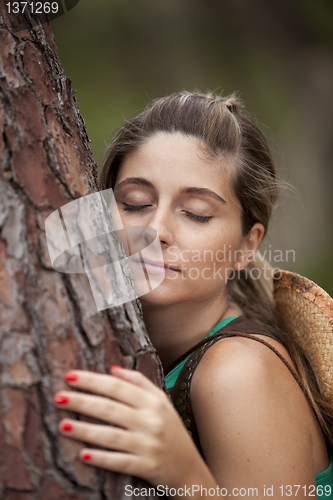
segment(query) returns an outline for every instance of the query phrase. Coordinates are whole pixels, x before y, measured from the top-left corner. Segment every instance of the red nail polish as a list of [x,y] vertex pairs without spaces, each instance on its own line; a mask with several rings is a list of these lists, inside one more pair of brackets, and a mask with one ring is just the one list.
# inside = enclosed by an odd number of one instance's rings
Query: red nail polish
[[69,371],[67,372],[66,372],[65,376],[65,380],[68,381],[73,382],[71,381],[76,381],[78,379],[78,375],[75,373]]
[[118,365],[110,365],[110,370],[115,369],[119,369],[123,370],[124,368]]
[[82,459],[86,461],[90,460],[92,458],[90,454],[89,453],[85,453],[82,455]]
[[54,402],[57,404],[67,404],[69,400],[70,399],[66,396],[62,396],[64,395],[56,394],[54,398]]
[[71,431],[73,427],[71,423],[66,422],[62,424],[62,430],[68,432],[66,431]]

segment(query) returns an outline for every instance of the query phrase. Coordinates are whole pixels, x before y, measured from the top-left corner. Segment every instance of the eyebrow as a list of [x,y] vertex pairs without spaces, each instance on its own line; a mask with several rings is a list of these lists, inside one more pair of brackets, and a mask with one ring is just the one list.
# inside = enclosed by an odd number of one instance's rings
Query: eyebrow
[[[180,190],[180,194],[192,194],[203,195],[210,198],[223,203],[223,205],[227,203],[223,198],[213,191],[207,188],[197,187],[185,187]],[[154,185],[151,182],[144,178],[138,177],[128,177],[115,186],[115,190],[119,189],[121,186],[129,184],[143,185],[154,189]]]

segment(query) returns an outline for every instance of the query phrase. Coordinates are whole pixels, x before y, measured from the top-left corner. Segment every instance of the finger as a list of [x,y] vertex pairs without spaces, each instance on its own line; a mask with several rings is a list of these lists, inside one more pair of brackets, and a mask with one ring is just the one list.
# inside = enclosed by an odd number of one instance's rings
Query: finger
[[148,470],[148,464],[143,458],[133,454],[117,452],[111,452],[87,448],[83,448],[80,453],[80,458],[84,463],[111,471],[122,473],[127,475],[145,478]]
[[110,424],[118,425],[131,430],[139,429],[142,419],[138,418],[137,410],[107,398],[88,394],[79,393],[74,391],[70,392],[62,391],[61,393],[57,393],[54,398],[54,403],[56,406],[69,411],[73,411],[79,413],[104,421]]
[[59,432],[67,437],[102,447],[120,451],[138,454],[142,448],[142,436],[134,434],[134,433],[110,426],[86,423],[70,419],[63,419],[59,424]]
[[147,377],[141,372],[137,370],[132,370],[121,367],[117,365],[111,365],[110,370],[111,374],[133,383],[146,390],[155,394],[159,395],[164,392],[158,387]]
[[[129,380],[125,380],[119,376],[101,374],[89,371],[74,370],[66,373],[65,375],[65,379],[71,386],[89,391],[98,394],[109,397],[135,408],[145,408],[153,403],[154,395],[152,398],[152,393],[141,387]],[[152,384],[159,392],[155,393],[160,397],[164,396],[164,392]],[[137,376],[137,380],[141,379]]]

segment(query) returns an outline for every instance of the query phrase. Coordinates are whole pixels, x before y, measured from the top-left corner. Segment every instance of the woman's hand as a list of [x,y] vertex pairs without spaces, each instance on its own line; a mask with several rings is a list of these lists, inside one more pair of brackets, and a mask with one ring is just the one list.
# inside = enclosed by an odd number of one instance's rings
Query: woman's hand
[[[121,368],[114,365],[110,368],[112,375],[107,375],[77,370],[66,373],[65,380],[73,387],[100,395],[85,394],[80,392],[63,392],[55,394],[55,404],[59,407],[90,416],[112,425],[98,425],[70,419],[62,419],[58,429],[65,436],[106,448],[106,450],[83,448],[80,453],[80,458],[83,462],[97,467],[143,478],[154,486],[161,484],[176,488],[182,486],[193,478],[212,476],[184,426],[180,417],[173,407],[166,394],[140,372]],[[112,424],[122,427],[114,427]]]

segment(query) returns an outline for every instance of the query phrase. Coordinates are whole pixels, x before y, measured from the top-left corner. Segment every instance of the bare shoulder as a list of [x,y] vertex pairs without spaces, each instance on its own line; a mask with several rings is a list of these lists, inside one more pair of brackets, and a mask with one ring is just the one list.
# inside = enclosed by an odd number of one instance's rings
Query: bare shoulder
[[[192,397],[206,397],[210,389],[211,396],[216,391],[231,399],[233,406],[240,398],[240,394],[244,391],[252,397],[260,394],[267,399],[280,403],[288,401],[291,412],[294,408],[294,418],[299,418],[302,423],[305,416],[301,414],[299,405],[302,401],[305,409],[308,405],[305,396],[291,373],[279,357],[267,346],[250,338],[238,337],[228,337],[217,342],[207,350],[194,373],[191,391]],[[278,342],[272,339],[258,334],[253,336],[268,342],[283,356],[292,368],[296,371],[295,367],[286,349]],[[248,402],[252,401],[248,395]]]
[[[307,401],[300,387],[290,371],[278,355],[266,345],[253,339],[237,336],[221,339],[208,349],[201,360],[194,374],[192,384],[192,391],[203,390],[204,392],[209,379],[209,384],[215,384],[219,387],[222,383],[221,390],[227,387],[230,382],[234,388],[236,382],[250,384],[253,390],[267,389],[272,392],[276,388],[281,395],[296,397],[308,407]],[[251,334],[251,336],[270,344],[287,362],[292,369],[297,372],[296,368],[287,350],[277,341],[269,337],[259,334]]]
[[[216,478],[231,483],[241,477],[248,482],[249,486],[254,483],[287,484],[286,481],[295,481],[289,484],[311,484],[314,480],[314,468],[312,448],[310,419],[311,409],[304,395],[293,376],[279,357],[266,346],[253,340],[240,337],[232,337],[220,340],[205,353],[193,376],[191,391],[191,401],[203,451],[207,462]],[[290,363],[293,368],[292,363],[286,350],[276,341],[266,338]]]
[[[289,380],[295,382],[296,386],[298,385],[294,378],[282,361],[273,351],[261,342],[248,338],[237,336],[221,339],[208,349],[197,368],[197,373],[202,372],[205,376],[209,375],[207,371],[216,370],[220,371],[233,370],[240,373],[239,369],[245,369],[249,368],[259,375],[262,371],[268,370],[267,375],[273,374],[274,370],[282,369],[282,377],[284,373]],[[284,357],[294,371],[296,371],[294,364],[287,350],[276,340],[260,334],[252,334],[250,335],[268,343]]]

